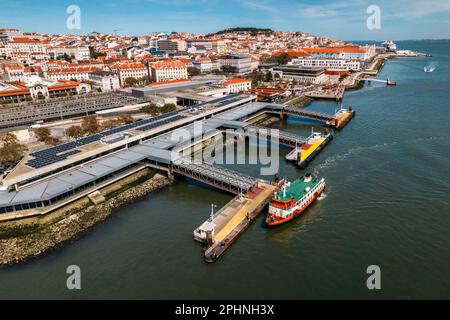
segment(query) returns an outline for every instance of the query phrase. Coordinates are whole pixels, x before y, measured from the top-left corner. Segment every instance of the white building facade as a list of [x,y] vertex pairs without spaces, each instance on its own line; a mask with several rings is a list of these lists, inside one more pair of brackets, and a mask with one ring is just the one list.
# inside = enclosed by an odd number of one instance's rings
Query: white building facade
[[118,63],[112,66],[111,65],[111,70],[118,73],[121,86],[125,86],[125,80],[128,78],[134,78],[138,80],[149,76],[146,66],[144,64],[135,62],[128,62],[124,63]]
[[232,67],[236,69],[236,73],[237,75],[241,75],[249,73],[252,71],[252,60],[250,56],[248,55],[240,54],[242,55],[227,55],[223,56],[218,59],[219,67],[222,71],[224,68],[224,66],[228,66]]
[[105,71],[98,71],[90,74],[90,81],[92,81],[94,87],[99,88],[100,88],[102,92],[108,92],[115,91],[119,89],[120,89],[120,81],[119,76],[117,73]]
[[290,64],[297,65],[304,67],[316,67],[323,68],[329,70],[340,70],[357,71],[361,71],[361,63],[359,60],[337,59],[324,59],[304,58],[299,59],[293,59]]
[[75,80],[80,82],[88,80],[90,80],[90,76],[89,75],[90,73],[95,71],[99,71],[99,69],[98,68],[86,67],[80,67],[78,68],[64,68],[49,70],[47,73],[47,78],[54,81],[59,80]]
[[237,78],[233,78],[228,80],[224,83],[227,89],[227,94],[243,92],[250,90],[252,87],[252,83],[250,80]]
[[164,61],[159,61],[155,63],[151,66],[152,79],[157,82],[163,82],[167,81],[176,80],[188,79],[187,67],[185,63],[177,60],[162,60]]

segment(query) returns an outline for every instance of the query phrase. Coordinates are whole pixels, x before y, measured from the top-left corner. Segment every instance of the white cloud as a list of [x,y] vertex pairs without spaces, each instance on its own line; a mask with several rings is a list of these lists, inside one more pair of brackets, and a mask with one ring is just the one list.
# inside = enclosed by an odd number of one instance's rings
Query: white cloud
[[385,17],[386,18],[393,19],[397,18],[401,19],[420,18],[430,15],[442,13],[450,13],[450,1],[446,0],[432,0],[422,1],[418,0],[408,1],[401,0],[395,7],[390,9]]
[[356,5],[350,1],[344,2],[339,2],[317,5],[299,5],[299,14],[309,17],[331,17],[351,15],[355,9],[354,5]]
[[243,0],[239,0],[240,4],[246,7],[251,9],[255,9],[261,11],[269,12],[273,13],[278,11],[271,3],[267,2],[257,1]]

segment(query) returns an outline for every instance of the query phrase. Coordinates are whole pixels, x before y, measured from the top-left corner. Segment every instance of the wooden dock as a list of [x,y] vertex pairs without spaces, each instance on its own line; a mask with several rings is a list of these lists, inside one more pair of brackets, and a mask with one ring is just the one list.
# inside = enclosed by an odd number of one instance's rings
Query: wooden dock
[[258,182],[257,186],[248,191],[245,195],[239,195],[232,200],[215,215],[194,231],[194,238],[199,241],[205,243],[205,251],[204,255],[205,261],[211,263],[216,261],[252,223],[259,215],[269,202],[275,193],[280,189],[281,183],[276,184],[272,184],[265,182]]

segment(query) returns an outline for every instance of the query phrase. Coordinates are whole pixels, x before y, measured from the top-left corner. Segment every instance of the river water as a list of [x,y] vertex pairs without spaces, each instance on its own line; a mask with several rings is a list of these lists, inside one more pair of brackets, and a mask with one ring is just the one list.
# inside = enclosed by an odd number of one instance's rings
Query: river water
[[[400,58],[388,62],[378,78],[389,78],[398,82],[397,88],[375,83],[360,90],[346,93],[343,105],[351,105],[357,112],[357,116],[313,162],[308,171],[318,170],[327,180],[329,186],[325,198],[315,203],[302,218],[272,231],[263,227],[263,214],[215,265],[203,263],[201,246],[193,241],[191,232],[208,217],[211,202],[221,206],[231,199],[231,195],[180,180],[168,188],[122,208],[107,221],[98,225],[78,239],[39,258],[24,264],[0,270],[0,298],[106,298],[229,299],[252,298],[258,299],[383,298],[450,298],[450,52],[450,41],[398,42],[399,47],[433,53],[433,58]],[[75,264],[82,269],[82,290],[74,292],[66,289],[66,267]],[[367,267],[371,265],[380,265],[382,291],[369,291],[366,286]],[[287,131],[304,135],[310,132],[311,126],[291,118],[273,126]],[[292,180],[305,173],[283,160],[289,149],[280,148],[280,174]],[[309,108],[330,113],[338,106],[331,102],[314,102]],[[259,166],[230,166],[252,175],[259,175]],[[422,68],[431,64],[438,66],[434,73],[425,73]]]

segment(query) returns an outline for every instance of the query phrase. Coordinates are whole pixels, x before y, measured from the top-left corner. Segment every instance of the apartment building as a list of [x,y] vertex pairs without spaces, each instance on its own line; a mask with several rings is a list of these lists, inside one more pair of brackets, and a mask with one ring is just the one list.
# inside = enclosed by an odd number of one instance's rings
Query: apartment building
[[327,47],[305,48],[301,49],[309,54],[312,58],[321,59],[336,59],[353,60],[357,60],[364,61],[368,59],[369,55],[366,50],[361,47],[357,46],[343,46],[339,47]]
[[157,82],[161,82],[173,80],[188,79],[187,66],[184,62],[177,60],[163,60],[155,63],[151,67],[151,71],[152,79]]
[[54,69],[47,71],[47,78],[51,80],[75,80],[80,82],[90,80],[90,73],[101,70],[99,68],[91,67],[72,67],[70,68],[64,68]]
[[13,40],[7,43],[5,47],[7,56],[10,57],[14,53],[46,53],[47,51],[48,42],[24,37],[17,38],[13,38]]
[[214,70],[212,61],[208,58],[200,58],[193,62],[193,67],[197,68],[202,73],[210,72],[213,70]]
[[130,62],[117,62],[110,66],[111,71],[118,73],[121,87],[125,85],[125,79],[130,78],[141,79],[149,76],[148,69],[144,64],[137,62]]
[[239,78],[231,78],[224,82],[225,87],[226,86],[228,94],[235,93],[245,92],[251,90],[252,86],[252,82],[250,80]]
[[304,58],[297,59],[293,59],[290,64],[297,65],[304,67],[316,67],[323,68],[329,70],[338,70],[357,71],[361,71],[361,61],[357,60],[341,59],[326,59]]
[[224,68],[224,66],[232,67],[236,69],[236,73],[237,75],[241,75],[249,73],[252,71],[252,60],[250,56],[245,54],[238,54],[234,55],[226,55],[219,57],[218,61],[219,67],[222,71]]
[[187,50],[187,46],[186,41],[179,39],[163,39],[157,41],[157,48],[162,51],[168,52],[177,51],[185,51]]
[[117,73],[108,71],[98,71],[90,73],[90,80],[92,83],[94,87],[101,89],[102,92],[106,92],[115,91],[119,89],[120,89],[120,81],[119,76]]
[[299,65],[286,65],[284,66],[280,66],[274,67],[271,71],[274,75],[278,76],[284,79],[293,81],[294,80],[305,83],[310,83],[319,84],[324,82],[326,78],[325,71],[323,68],[309,68],[303,67]]

